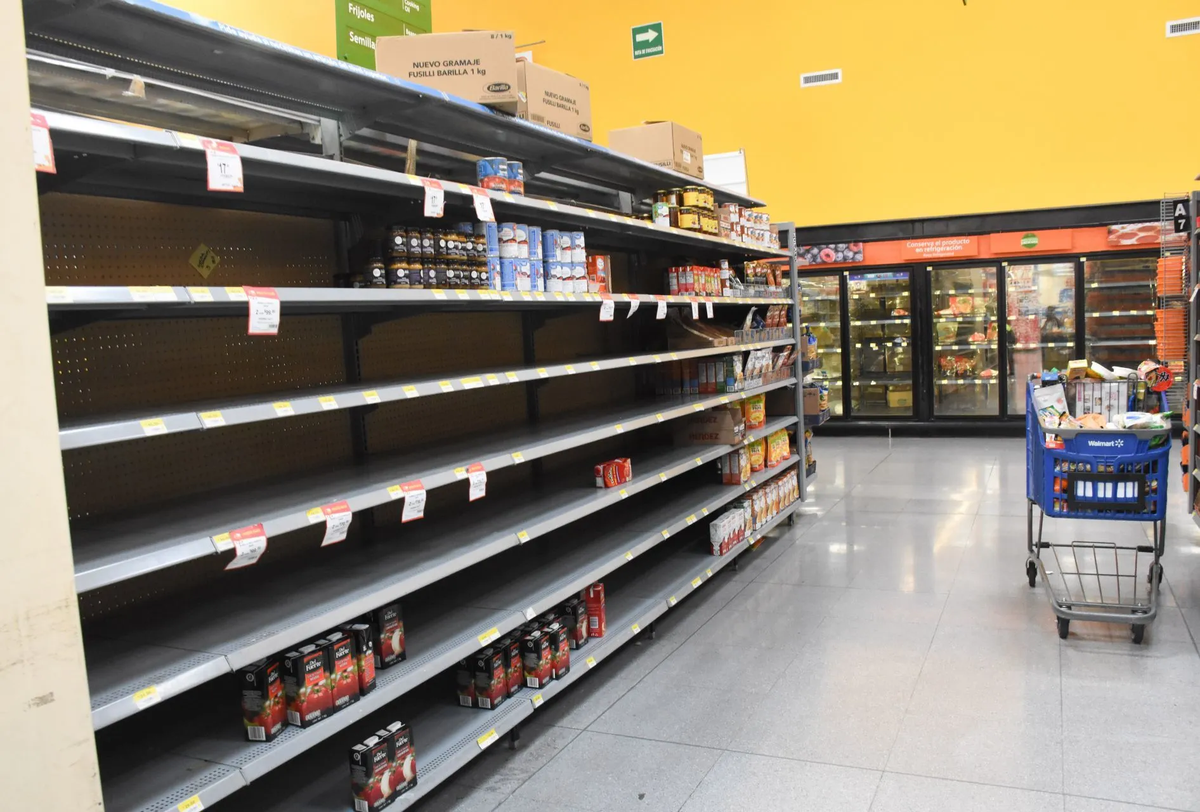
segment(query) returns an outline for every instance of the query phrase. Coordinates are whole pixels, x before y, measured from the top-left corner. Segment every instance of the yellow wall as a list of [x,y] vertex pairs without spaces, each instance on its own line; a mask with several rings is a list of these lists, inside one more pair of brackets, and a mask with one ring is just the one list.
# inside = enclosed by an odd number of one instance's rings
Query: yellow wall
[[[1148,199],[1193,188],[1200,169],[1200,104],[1188,100],[1188,87],[1200,74],[1200,36],[1165,39],[1164,21],[1200,14],[1195,0],[966,0],[839,0],[800,0],[746,3],[711,0],[652,4],[623,0],[574,3],[561,0],[436,0],[435,29],[512,28],[518,43],[546,42],[533,48],[536,61],[589,80],[598,142],[612,129],[651,119],[672,119],[702,132],[707,153],[746,148],[751,192],[767,201],[772,217],[811,224],[943,215]],[[239,0],[177,0],[179,5],[287,40]],[[667,53],[662,57],[632,62],[630,25],[662,19]],[[843,84],[800,90],[799,73],[843,68]],[[288,26],[294,30],[311,0],[294,0]]]

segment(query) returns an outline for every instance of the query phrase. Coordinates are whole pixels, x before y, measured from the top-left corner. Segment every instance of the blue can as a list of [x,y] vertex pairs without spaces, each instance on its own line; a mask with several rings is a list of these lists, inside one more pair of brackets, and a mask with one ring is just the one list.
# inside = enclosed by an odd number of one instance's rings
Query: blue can
[[532,290],[542,292],[546,291],[545,280],[545,270],[543,261],[540,259],[533,259],[529,260],[532,285]]
[[516,289],[520,291],[528,291],[532,290],[532,272],[530,260],[518,258],[515,262],[515,271]]
[[477,162],[477,174],[478,184],[481,188],[490,189],[507,190],[507,183],[509,172],[507,159],[500,157],[489,157],[481,159]]
[[499,258],[499,232],[496,222],[474,223],[474,233],[478,236],[480,235],[485,236],[486,241],[487,257],[492,258]]
[[553,229],[542,232],[543,251],[542,256],[543,261],[554,262],[560,262],[562,258],[559,248],[559,243],[560,233]]
[[572,232],[570,235],[572,252],[571,261],[575,263],[586,263],[586,252],[584,234],[583,232]]
[[516,290],[516,278],[517,272],[515,259],[501,258],[499,261],[501,282],[500,289],[507,291]]
[[523,162],[510,160],[507,163],[507,179],[514,180],[525,182],[525,176]]
[[491,257],[487,258],[488,286],[494,290],[502,290],[502,271],[501,260],[497,257]]
[[528,226],[529,259],[534,260],[539,260],[543,259],[542,244],[542,232],[540,228],[535,226]]

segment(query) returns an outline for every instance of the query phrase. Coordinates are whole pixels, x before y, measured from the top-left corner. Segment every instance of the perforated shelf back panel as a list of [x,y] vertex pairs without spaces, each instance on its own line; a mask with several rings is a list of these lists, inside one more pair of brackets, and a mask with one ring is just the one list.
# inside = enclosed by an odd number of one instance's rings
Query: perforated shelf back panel
[[[332,286],[337,268],[333,221],[329,220],[109,198],[48,193],[40,198],[46,285],[197,285]],[[203,242],[220,260],[206,279],[188,263],[194,251]]]
[[364,381],[411,378],[447,373],[523,367],[522,353],[521,315],[516,313],[445,314],[429,313],[376,325],[369,336],[360,342],[360,362]]

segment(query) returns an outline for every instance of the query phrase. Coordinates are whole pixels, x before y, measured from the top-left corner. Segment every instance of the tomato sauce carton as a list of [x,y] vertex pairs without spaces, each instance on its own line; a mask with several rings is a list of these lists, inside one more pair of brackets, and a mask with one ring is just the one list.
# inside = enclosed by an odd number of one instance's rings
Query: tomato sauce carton
[[525,636],[522,640],[523,668],[526,687],[537,689],[547,686],[553,678],[553,657],[550,638],[546,631],[539,629]]
[[604,585],[600,583],[594,583],[587,588],[586,599],[586,604],[588,619],[588,637],[593,638],[603,638],[606,633],[606,618]]
[[475,702],[478,707],[484,709],[496,709],[504,702],[508,694],[508,671],[507,652],[489,647],[476,654],[474,665]]
[[546,630],[549,636],[554,679],[561,679],[569,673],[570,667],[570,636],[565,626],[561,623],[555,621]]
[[562,617],[569,634],[569,644],[571,649],[581,649],[588,641],[588,618],[586,602],[577,596],[564,604]]
[[392,786],[397,797],[417,786],[417,767],[415,759],[415,746],[411,726],[401,722],[394,722],[387,727],[391,734],[390,743],[390,759],[392,766]]
[[353,638],[343,632],[335,631],[316,644],[327,648],[329,668],[328,678],[332,700],[332,712],[340,711],[359,700],[360,692]]
[[384,809],[392,803],[394,792],[392,785],[392,770],[389,741],[374,735],[362,742],[351,747],[349,756],[352,800],[355,812],[377,812]]
[[457,692],[459,705],[463,707],[475,707],[475,686],[473,664],[465,658],[459,662],[456,671]]
[[523,676],[523,661],[521,647],[521,640],[519,635],[508,635],[497,643],[497,648],[504,653],[507,671],[507,688],[508,696],[512,697],[524,687]]
[[366,695],[376,688],[376,677],[372,628],[370,624],[350,624],[343,627],[342,631],[351,637],[354,645],[355,669],[359,684],[359,695]]
[[329,690],[327,648],[307,644],[298,650],[285,654],[282,663],[288,723],[295,726],[308,727],[331,715],[332,700]]
[[272,741],[284,727],[286,722],[284,688],[279,661],[275,659],[264,659],[239,669],[238,674],[242,692],[242,706],[244,726],[249,741],[266,742]]
[[400,605],[398,602],[385,605],[375,610],[371,616],[371,624],[373,632],[373,645],[376,669],[386,668],[406,659],[404,629]]

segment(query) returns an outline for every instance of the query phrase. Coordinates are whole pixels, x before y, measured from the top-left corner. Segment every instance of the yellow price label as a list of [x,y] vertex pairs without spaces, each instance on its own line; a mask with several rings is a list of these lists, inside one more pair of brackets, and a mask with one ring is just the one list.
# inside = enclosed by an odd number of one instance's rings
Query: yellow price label
[[454,391],[453,386],[450,381],[442,381],[438,383],[441,391],[445,393],[449,393]]
[[495,374],[489,373],[485,375],[485,379],[486,383],[490,386],[498,385],[500,382],[498,377]]
[[289,401],[273,402],[273,408],[277,416],[281,417],[290,416],[294,416],[295,412]]
[[485,646],[499,638],[500,634],[498,627],[492,627],[492,628],[478,636],[478,641],[481,646]]
[[627,498],[628,496],[626,489],[622,489],[618,492],[622,500]]
[[661,472],[657,475],[659,476],[660,482],[664,482],[668,478],[666,472]]
[[656,417],[657,422],[663,422],[665,418],[663,414],[662,413],[658,413],[657,412]]
[[623,424],[616,424],[614,427],[615,432],[619,434],[619,433],[623,433],[624,429]]
[[161,418],[140,420],[140,425],[145,436],[151,436],[168,433],[164,422]]
[[676,596],[670,596],[668,599],[668,604],[672,607],[676,605],[677,601],[677,600]]
[[478,388],[482,388],[484,385],[482,378],[478,377],[468,377],[460,379],[460,382],[464,388],[469,389]]
[[430,291],[435,299],[444,300],[447,298],[445,291],[441,289],[432,289]]
[[177,812],[201,812],[205,808],[198,794],[186,800],[177,805]]
[[381,398],[376,390],[367,390],[362,392],[365,401],[369,404],[378,404],[381,402]]
[[200,243],[189,258],[189,264],[206,280],[220,262],[220,258],[204,243]]
[[691,585],[693,588],[697,588],[702,584],[702,579],[698,576],[691,581]]
[[386,488],[390,498],[394,500],[403,497],[403,488],[399,485],[394,485]]
[[633,634],[636,634],[640,632],[641,628],[638,623],[634,623],[631,627]]
[[575,374],[576,371],[573,365],[568,364],[564,366],[564,368],[568,374]]
[[519,382],[519,377],[517,373],[512,371],[509,371],[505,373],[506,379],[511,383]]
[[664,530],[660,531],[662,536],[664,539],[669,538],[670,534],[668,529],[662,529]]
[[706,568],[706,573],[707,577],[711,578],[712,576],[712,572],[711,568],[707,569]]
[[629,561],[630,559],[631,561],[634,556],[632,552],[633,551],[628,551],[624,556],[625,560]]
[[600,365],[598,361],[593,361],[589,363],[591,367],[594,371],[598,371],[600,369]]
[[498,740],[499,736],[494,728],[483,735],[477,738],[477,743],[481,750],[485,749],[493,743]]
[[697,521],[697,518],[694,513],[686,518],[686,525],[690,525]]
[[514,452],[510,455],[516,465],[524,462],[524,458],[522,452]]
[[197,287],[190,286],[186,288],[190,298],[195,303],[210,303],[214,301],[213,295],[208,287],[199,286]]
[[592,655],[586,658],[585,662],[590,669],[596,665],[596,660]]
[[702,459],[700,457],[696,457],[694,461],[697,466],[702,465],[703,463]]
[[531,698],[532,704],[535,709],[539,708],[543,703],[543,697],[541,693],[537,693]]
[[162,699],[156,686],[150,686],[140,690],[133,694],[133,700],[138,709],[141,710],[158,703]]
[[220,411],[199,412],[198,416],[204,428],[213,428],[225,425],[224,417]]
[[419,393],[416,387],[411,385],[406,385],[401,389],[407,398],[414,398],[419,396]]
[[526,543],[530,538],[528,531],[523,530],[516,533],[520,543]]
[[336,399],[332,396],[322,396],[317,399],[323,410],[337,409],[338,405]]

